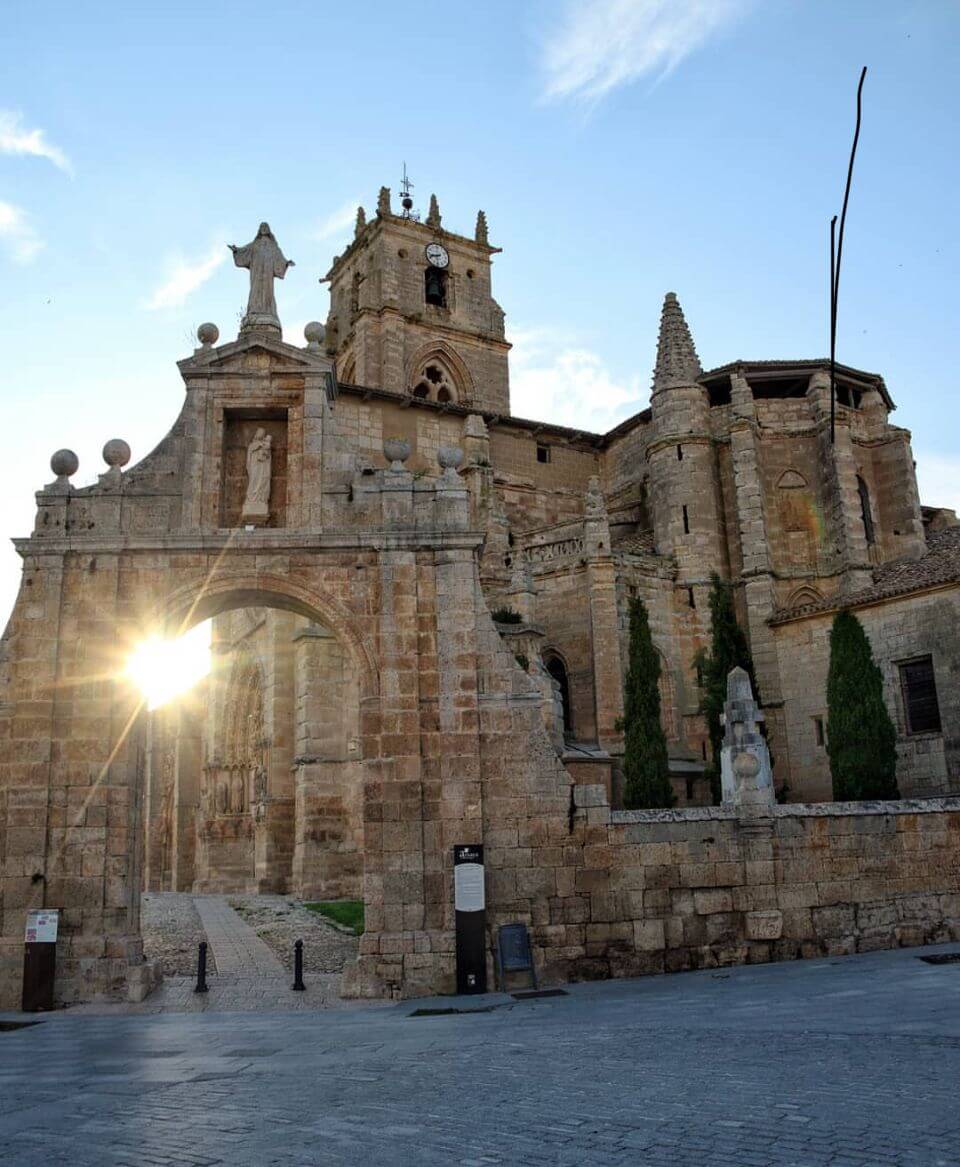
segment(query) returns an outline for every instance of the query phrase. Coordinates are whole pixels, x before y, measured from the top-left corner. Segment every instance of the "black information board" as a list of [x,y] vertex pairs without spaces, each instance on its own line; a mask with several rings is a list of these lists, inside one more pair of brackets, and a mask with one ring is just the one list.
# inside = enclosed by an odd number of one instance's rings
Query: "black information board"
[[501,925],[498,934],[497,958],[500,987],[503,991],[505,974],[516,972],[530,972],[534,988],[538,987],[529,934],[526,925],[522,923]]
[[477,845],[455,845],[453,849],[456,934],[456,969],[457,991],[461,995],[487,992],[485,937],[486,925],[483,846]]

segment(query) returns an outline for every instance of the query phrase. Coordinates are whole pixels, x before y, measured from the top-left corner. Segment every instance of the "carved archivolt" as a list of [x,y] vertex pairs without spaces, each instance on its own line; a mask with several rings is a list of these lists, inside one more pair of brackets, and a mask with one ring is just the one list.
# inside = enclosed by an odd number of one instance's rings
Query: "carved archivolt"
[[222,708],[221,724],[215,733],[217,763],[208,769],[208,780],[212,786],[214,810],[217,815],[241,815],[247,813],[255,801],[265,795],[263,784],[265,761],[263,690],[262,670],[258,661],[246,653],[241,653],[233,663]]

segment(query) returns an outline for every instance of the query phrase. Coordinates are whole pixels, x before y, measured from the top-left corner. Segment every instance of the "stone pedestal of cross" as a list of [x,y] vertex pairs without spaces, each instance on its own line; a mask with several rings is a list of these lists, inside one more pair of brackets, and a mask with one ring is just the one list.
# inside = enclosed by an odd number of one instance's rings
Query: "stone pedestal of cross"
[[722,805],[734,807],[745,814],[768,815],[775,802],[771,765],[767,744],[760,730],[764,715],[754,698],[749,677],[744,668],[736,667],[728,674],[727,699],[724,706],[724,742],[721,752]]

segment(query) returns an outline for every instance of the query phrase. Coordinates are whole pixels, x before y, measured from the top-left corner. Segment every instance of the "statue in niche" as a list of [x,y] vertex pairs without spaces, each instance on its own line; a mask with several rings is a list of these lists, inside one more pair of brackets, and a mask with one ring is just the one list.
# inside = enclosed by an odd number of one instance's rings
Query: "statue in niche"
[[218,814],[226,814],[229,810],[229,795],[228,782],[224,777],[218,780],[216,791],[216,810]]
[[244,810],[244,777],[242,771],[236,770],[232,773],[231,782],[231,791],[230,808],[232,814],[241,814]]
[[269,505],[271,482],[272,452],[272,437],[260,426],[249,444],[246,456],[247,488],[241,516],[243,521],[264,522],[269,516]]
[[230,245],[236,267],[248,268],[250,272],[250,289],[246,314],[241,323],[241,331],[252,328],[265,327],[280,330],[273,284],[274,279],[283,279],[289,267],[295,264],[284,257],[267,222],[262,222],[253,241],[245,246]]

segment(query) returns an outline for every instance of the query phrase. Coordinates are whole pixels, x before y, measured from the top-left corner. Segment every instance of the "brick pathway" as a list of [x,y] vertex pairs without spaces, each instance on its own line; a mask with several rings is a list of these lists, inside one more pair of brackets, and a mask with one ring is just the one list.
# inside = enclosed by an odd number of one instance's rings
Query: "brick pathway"
[[[138,1004],[101,1002],[71,1007],[71,1016],[114,1016],[126,1014],[196,1013],[258,1013],[357,1008],[357,1002],[344,1002],[339,996],[341,973],[305,973],[305,991],[292,991],[293,976],[284,967],[273,951],[228,903],[224,896],[205,895],[192,897],[216,963],[216,972],[208,971],[206,994],[195,993],[195,977],[167,976],[161,988]],[[384,1007],[388,1002],[363,1002],[360,1007]]]
[[[314,1167],[451,1167],[908,1167],[960,1166],[960,964],[928,965],[917,958],[932,950],[909,949],[843,958],[753,966],[571,987],[567,996],[518,1001],[502,995],[400,1003],[380,1010],[225,1016],[88,1017],[67,1010],[26,1029],[0,1033],[0,1160],[14,1167]],[[453,1006],[483,1012],[415,1017],[415,1010]]]
[[193,901],[215,958],[219,976],[266,979],[282,977],[286,980],[287,974],[273,952],[228,904],[224,896],[196,896]]

